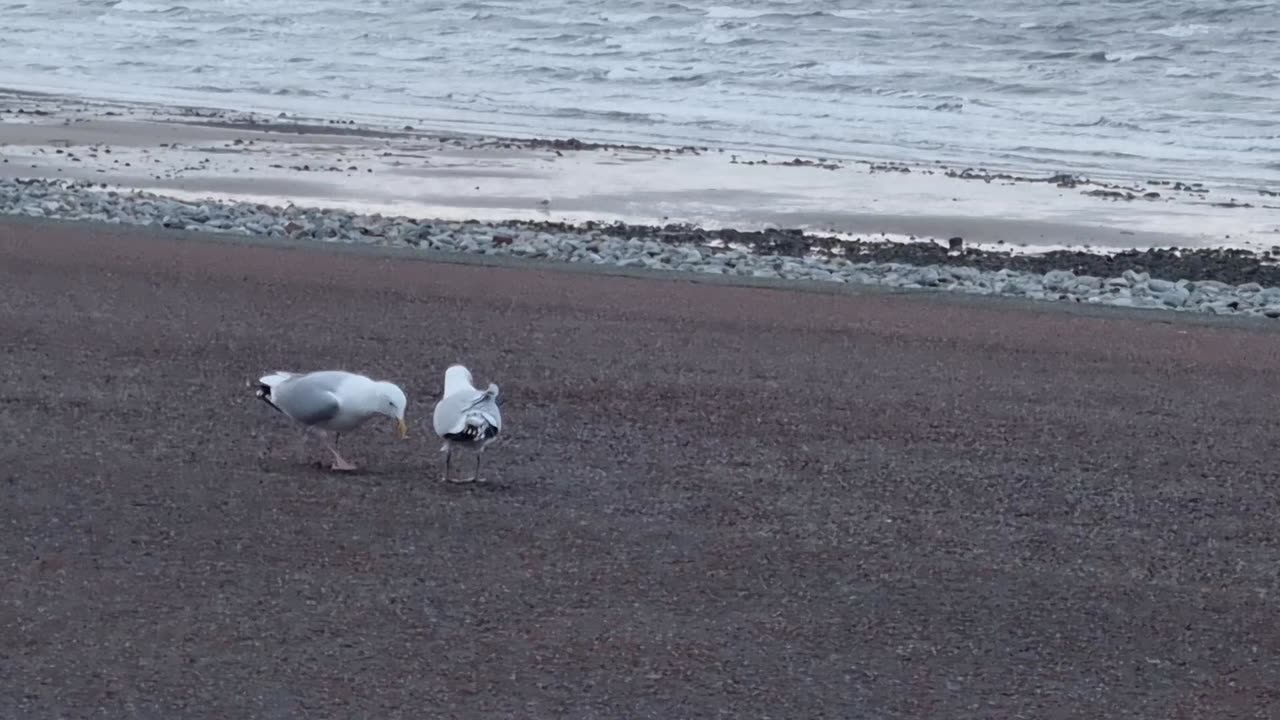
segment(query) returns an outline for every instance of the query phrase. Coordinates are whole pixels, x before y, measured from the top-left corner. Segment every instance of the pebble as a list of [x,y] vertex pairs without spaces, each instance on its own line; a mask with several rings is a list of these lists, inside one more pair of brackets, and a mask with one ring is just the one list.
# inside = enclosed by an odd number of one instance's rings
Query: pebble
[[504,255],[593,264],[763,278],[807,279],[841,283],[929,289],[984,295],[997,294],[1044,300],[1218,314],[1245,314],[1280,319],[1280,289],[1249,282],[1238,285],[1207,279],[1171,281],[1129,268],[1115,278],[1080,275],[1063,268],[1041,273],[951,265],[909,265],[897,262],[856,262],[834,255],[799,257],[763,254],[740,248],[679,242],[679,233],[656,232],[649,237],[628,237],[595,229],[565,227],[558,231],[535,230],[522,223],[449,222],[374,215],[365,216],[332,209],[277,207],[251,203],[187,202],[143,192],[110,191],[83,182],[0,178],[0,214],[184,228],[193,230],[281,237],[328,242],[377,244],[473,254]]
[[[1183,307],[1186,303],[1190,296],[1189,292],[1183,288],[1171,283],[1164,281],[1167,285],[1167,289],[1162,292],[1158,292],[1157,296],[1164,305],[1175,309]],[[1153,279],[1152,283],[1157,282]]]

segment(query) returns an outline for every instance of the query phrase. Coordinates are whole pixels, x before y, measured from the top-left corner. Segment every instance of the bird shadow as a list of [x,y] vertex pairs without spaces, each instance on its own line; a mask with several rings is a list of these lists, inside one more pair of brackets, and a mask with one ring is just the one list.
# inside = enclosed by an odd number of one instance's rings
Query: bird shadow
[[335,470],[327,463],[320,460],[296,461],[262,458],[257,464],[258,469],[268,475],[298,479],[333,481],[358,481],[389,485],[402,483],[416,490],[440,488],[436,492],[456,494],[468,493],[481,494],[491,494],[519,492],[518,483],[501,480],[486,480],[479,482],[446,482],[434,473],[425,471],[425,468],[401,465],[383,466],[373,466],[357,465],[356,470]]
[[498,493],[512,491],[515,487],[513,484],[500,481],[493,481],[487,480],[479,482],[471,482],[461,483],[436,480],[436,483],[446,488],[446,492]]
[[270,458],[261,458],[257,464],[259,469],[273,475],[281,475],[295,477],[317,477],[341,479],[346,478],[370,478],[384,477],[389,474],[384,470],[359,464],[354,470],[341,470],[335,469],[328,463],[318,460],[290,460]]

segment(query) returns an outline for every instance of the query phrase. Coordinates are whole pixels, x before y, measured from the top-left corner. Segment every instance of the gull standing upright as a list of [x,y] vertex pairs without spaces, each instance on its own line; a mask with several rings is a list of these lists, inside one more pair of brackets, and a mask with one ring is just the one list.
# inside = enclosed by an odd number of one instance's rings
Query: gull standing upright
[[[381,414],[397,420],[397,428],[400,439],[407,437],[407,427],[404,419],[407,402],[406,394],[394,383],[373,380],[365,376],[343,371],[328,370],[302,374],[280,371],[261,377],[258,382],[257,396],[288,417],[304,426],[304,432],[313,429],[319,432],[326,447],[335,458],[331,469],[349,471],[357,468],[339,454],[336,445],[341,433],[353,430],[374,415]],[[335,432],[332,444],[325,435],[324,430]]]
[[[445,441],[441,450],[446,453],[443,480],[454,482],[482,482],[480,477],[481,455],[486,445],[499,435],[501,428],[501,415],[497,402],[499,387],[491,382],[484,391],[474,387],[471,373],[466,367],[456,364],[446,369],[443,396],[434,408],[433,423],[436,433]],[[474,450],[476,454],[476,469],[473,478],[454,481],[450,477],[450,464],[452,452],[455,446]]]

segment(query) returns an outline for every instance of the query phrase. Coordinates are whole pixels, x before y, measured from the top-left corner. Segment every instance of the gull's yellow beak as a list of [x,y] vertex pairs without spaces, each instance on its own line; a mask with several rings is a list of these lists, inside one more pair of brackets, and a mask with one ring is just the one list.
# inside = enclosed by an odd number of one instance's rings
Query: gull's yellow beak
[[403,418],[399,418],[397,428],[398,434],[400,439],[403,439],[407,438],[407,426]]

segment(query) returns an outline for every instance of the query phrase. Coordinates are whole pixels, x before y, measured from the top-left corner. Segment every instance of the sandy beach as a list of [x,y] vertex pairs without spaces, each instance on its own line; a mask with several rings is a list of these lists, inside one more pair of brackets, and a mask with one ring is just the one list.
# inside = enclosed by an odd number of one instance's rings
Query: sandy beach
[[337,208],[359,212],[450,220],[540,220],[575,223],[590,221],[653,225],[684,223],[712,229],[796,228],[841,237],[912,243],[962,237],[969,246],[1022,254],[1066,249],[1099,252],[1154,248],[1239,248],[1262,253],[1280,244],[1280,188],[1222,188],[1191,178],[1153,178],[1142,185],[1068,175],[1031,175],[1011,169],[889,163],[741,153],[717,147],[664,148],[600,145],[563,138],[525,139],[485,137],[410,127],[387,128],[336,121],[97,101],[0,92],[0,176],[78,179],[187,199],[224,199]]
[[[336,252],[131,227],[4,220],[0,222],[3,480],[0,704],[18,717],[325,717],[371,713],[381,717],[1271,717],[1279,711],[1275,516],[1280,509],[1271,408],[1280,338],[1265,323],[1124,311],[1006,301],[961,302],[939,295],[799,291],[394,259],[373,246]],[[245,384],[265,368],[346,365],[400,381],[410,394],[411,439],[397,443],[390,425],[368,427],[343,442],[363,472],[339,478],[305,463],[292,434]],[[425,422],[442,369],[458,359],[503,386],[508,429],[488,461],[498,480],[486,488],[437,483],[440,457]]]

